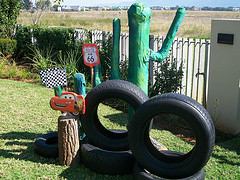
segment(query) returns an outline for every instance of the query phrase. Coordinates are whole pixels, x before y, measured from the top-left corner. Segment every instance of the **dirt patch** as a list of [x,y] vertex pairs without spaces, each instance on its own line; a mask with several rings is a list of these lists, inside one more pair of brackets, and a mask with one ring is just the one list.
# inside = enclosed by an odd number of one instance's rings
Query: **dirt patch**
[[159,115],[154,118],[153,125],[158,128],[169,131],[173,134],[187,141],[192,143],[196,143],[196,140],[195,135],[190,125],[180,117],[178,116],[166,114],[162,114],[164,115]]
[[[174,117],[172,117],[167,114],[163,114],[165,115],[158,115],[154,121],[154,125],[159,128],[165,130],[169,131],[179,137],[187,141],[192,143],[196,143],[195,133],[193,131],[190,125],[180,117],[172,116]],[[215,142],[217,143],[226,141],[234,138],[235,136],[233,135],[224,133],[218,130],[216,130],[216,137]]]
[[42,84],[35,81],[37,80],[33,79],[25,79],[14,77],[11,78],[3,76],[0,76],[0,79],[7,79],[16,81],[28,83],[41,85]]

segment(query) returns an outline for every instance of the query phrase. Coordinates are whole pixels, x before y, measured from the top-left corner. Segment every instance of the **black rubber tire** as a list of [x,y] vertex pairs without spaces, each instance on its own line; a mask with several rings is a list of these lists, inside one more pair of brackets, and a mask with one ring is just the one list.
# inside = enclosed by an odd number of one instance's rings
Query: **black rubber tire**
[[[134,165],[133,171],[134,177],[135,180],[165,180],[162,178],[153,176],[150,174],[142,167],[136,162]],[[205,176],[205,173],[203,167],[200,171],[193,175],[185,178],[176,179],[179,180],[204,180]],[[178,156],[184,154],[180,152],[170,151],[165,151],[163,152],[169,156]]]
[[58,151],[58,145],[56,145],[58,142],[58,132],[51,132],[53,133],[48,133],[41,136],[36,139],[34,143],[34,148],[35,152],[44,157],[51,158],[57,158],[59,156]]
[[[202,169],[209,159],[213,150],[215,139],[215,129],[210,116],[206,109],[197,102],[189,97],[178,94],[169,93],[167,94],[163,94],[150,99],[141,106],[135,113],[129,125],[129,129],[128,133],[129,137],[129,144],[133,154],[140,165],[144,167],[149,172],[163,178],[183,178],[188,177],[196,173]],[[151,142],[148,129],[151,119],[158,114],[162,114],[163,113],[173,113],[182,117],[189,123],[195,134],[196,139],[196,143],[193,149],[189,152],[181,156],[173,157],[167,155],[163,153],[165,151],[158,151]]]
[[133,170],[133,166],[135,162],[135,159],[130,150],[126,151],[110,151],[101,149],[93,145],[89,144],[87,138],[85,138],[82,142],[80,150],[81,163],[93,171],[96,172],[104,174],[114,175],[118,175],[131,174]]
[[102,83],[92,89],[87,95],[85,100],[86,102],[86,113],[83,115],[82,124],[84,131],[89,139],[92,143],[94,145],[103,149],[113,151],[120,151],[129,150],[128,138],[127,133],[116,133],[112,132],[104,127],[98,119],[97,110],[99,103],[108,98],[115,98],[123,100],[129,104],[130,104],[132,108],[136,110],[141,104],[145,102],[148,98],[144,91],[135,85],[127,81],[119,80],[110,80]]

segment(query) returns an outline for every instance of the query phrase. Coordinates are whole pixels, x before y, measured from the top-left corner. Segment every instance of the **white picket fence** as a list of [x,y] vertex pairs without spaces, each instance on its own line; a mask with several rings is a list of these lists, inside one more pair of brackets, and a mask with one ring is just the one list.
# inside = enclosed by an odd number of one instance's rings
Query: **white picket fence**
[[[183,64],[183,69],[184,75],[182,81],[182,89],[179,90],[179,93],[189,96],[201,103],[205,105],[206,101],[208,73],[208,64],[210,56],[210,40],[203,39],[181,38],[175,38],[172,46],[169,53],[167,60],[171,61],[175,60],[179,67],[182,62]],[[150,35],[150,48],[156,51],[160,49],[164,41],[164,37],[162,35],[161,37]],[[153,77],[152,81],[154,82],[154,72],[152,72],[152,67],[159,68],[159,62],[151,62],[149,67],[150,71],[150,78]]]
[[[205,106],[206,101],[208,74],[208,67],[210,56],[210,40],[203,39],[181,38],[175,38],[167,59],[170,61],[175,60],[179,66],[183,62],[183,69],[184,75],[182,81],[182,88],[177,92],[186,95],[196,100]],[[122,33],[120,37],[120,61],[126,61],[129,57],[129,35],[126,33]],[[161,48],[164,40],[163,36],[150,35],[149,45],[152,50],[157,51]],[[107,32],[103,31],[91,31],[92,43],[96,42],[96,40],[105,40]],[[150,61],[149,68],[149,75],[150,79],[154,84],[155,78],[154,69],[159,69],[159,63]],[[81,40],[86,39],[86,32],[83,30],[76,30],[76,39]]]

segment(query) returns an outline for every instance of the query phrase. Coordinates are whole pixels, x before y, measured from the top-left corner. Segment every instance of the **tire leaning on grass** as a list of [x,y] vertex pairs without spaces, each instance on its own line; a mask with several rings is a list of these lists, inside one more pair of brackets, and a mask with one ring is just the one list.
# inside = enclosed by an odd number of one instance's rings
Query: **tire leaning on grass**
[[[129,129],[128,133],[129,137],[129,144],[133,154],[138,162],[140,164],[149,172],[163,178],[183,178],[191,176],[200,171],[210,158],[213,150],[215,138],[215,129],[213,123],[209,114],[203,106],[189,97],[178,94],[169,93],[167,94],[163,94],[150,99],[143,104],[135,113],[129,125]],[[158,151],[151,142],[148,127],[152,118],[159,114],[164,114],[166,113],[176,114],[181,117],[189,123],[195,133],[196,143],[193,149],[189,152],[183,155],[174,157],[165,154],[164,151]]]
[[59,156],[58,151],[58,144],[57,146],[58,140],[58,132],[51,132],[53,133],[48,133],[41,136],[36,139],[34,143],[34,148],[35,152],[44,157],[53,158],[55,158]]
[[[163,178],[157,177],[152,175],[148,172],[141,166],[136,162],[134,165],[133,171],[134,179],[137,180],[164,180]],[[204,180],[205,176],[205,173],[203,167],[200,171],[195,174],[185,178],[175,179],[176,180]],[[183,155],[183,153],[174,151],[167,151],[167,150],[163,152],[169,156],[179,156]]]
[[131,105],[131,107],[135,110],[143,103],[148,99],[147,95],[140,88],[133,84],[127,81],[119,80],[110,80],[102,83],[92,89],[87,95],[85,100],[86,104],[86,112],[83,116],[82,122],[81,122],[85,133],[89,139],[92,143],[94,145],[103,149],[113,151],[120,151],[129,150],[128,137],[127,132],[123,133],[116,133],[112,132],[104,127],[99,120],[97,113],[98,105],[103,101],[109,98],[115,98],[120,99]]
[[[126,151],[110,151],[101,149],[89,143],[87,137],[84,137],[86,138],[82,141],[80,151],[81,163],[93,171],[96,172],[104,174],[115,175],[121,175],[128,174],[132,173],[134,162],[135,164],[135,159],[130,150]],[[116,131],[117,130],[113,130],[113,132]]]

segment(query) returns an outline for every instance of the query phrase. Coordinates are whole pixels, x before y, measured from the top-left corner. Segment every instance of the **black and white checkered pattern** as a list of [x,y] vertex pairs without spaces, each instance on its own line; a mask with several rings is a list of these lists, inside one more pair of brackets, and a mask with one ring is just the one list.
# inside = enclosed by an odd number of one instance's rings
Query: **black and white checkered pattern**
[[65,86],[63,85],[67,86],[67,80],[66,73],[66,69],[62,70],[61,71],[60,67],[58,67],[50,69],[42,70],[39,72],[42,83],[44,85],[48,88],[52,88],[60,86]]

